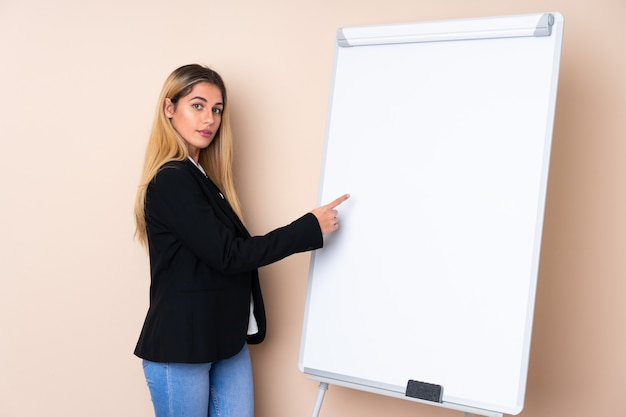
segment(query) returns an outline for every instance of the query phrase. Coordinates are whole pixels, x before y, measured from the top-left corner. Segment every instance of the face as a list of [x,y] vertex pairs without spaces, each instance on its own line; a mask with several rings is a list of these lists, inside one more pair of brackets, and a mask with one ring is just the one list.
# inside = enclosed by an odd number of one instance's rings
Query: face
[[190,156],[197,162],[200,150],[208,147],[214,138],[220,126],[222,114],[224,107],[221,91],[217,86],[206,82],[200,82],[194,86],[189,94],[179,99],[175,106],[168,97],[164,105],[164,113],[171,121],[173,126],[186,142]]

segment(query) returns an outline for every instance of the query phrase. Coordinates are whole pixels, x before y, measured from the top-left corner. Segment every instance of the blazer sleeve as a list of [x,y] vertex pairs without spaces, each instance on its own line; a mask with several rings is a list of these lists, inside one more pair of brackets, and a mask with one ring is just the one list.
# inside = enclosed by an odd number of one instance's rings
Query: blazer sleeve
[[188,170],[177,168],[164,168],[157,175],[148,188],[146,203],[147,224],[153,223],[160,233],[171,233],[181,244],[214,269],[227,274],[249,271],[277,261],[292,254],[322,248],[323,238],[318,221],[312,213],[308,213],[286,226],[274,230],[262,236],[247,237],[237,236],[233,227],[228,227],[219,208],[202,191],[201,187]]

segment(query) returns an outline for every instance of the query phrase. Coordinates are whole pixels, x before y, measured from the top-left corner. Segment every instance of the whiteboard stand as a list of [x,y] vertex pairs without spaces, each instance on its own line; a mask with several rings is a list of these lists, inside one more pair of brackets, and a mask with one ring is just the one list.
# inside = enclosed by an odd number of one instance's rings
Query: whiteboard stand
[[465,413],[465,417],[471,417],[475,415],[490,417],[503,417],[503,414],[482,409],[456,404],[446,402],[438,403],[405,396],[403,394],[395,392],[343,381],[322,377],[307,375],[308,379],[320,381],[317,398],[313,412],[311,417],[319,417],[323,400],[329,384],[331,384],[344,387],[397,398],[421,403],[451,409],[461,411]]
[[325,393],[327,391],[328,387],[328,383],[324,382],[320,382],[318,394],[314,409],[312,416],[313,417],[318,417],[320,412]]

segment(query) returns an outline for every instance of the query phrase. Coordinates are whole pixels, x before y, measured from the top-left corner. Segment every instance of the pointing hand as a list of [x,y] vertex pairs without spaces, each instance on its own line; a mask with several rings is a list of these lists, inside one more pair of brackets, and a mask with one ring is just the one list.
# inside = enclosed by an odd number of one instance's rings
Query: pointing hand
[[338,229],[338,218],[337,220],[338,210],[335,208],[338,206],[349,198],[349,194],[344,194],[330,203],[312,210],[311,213],[315,215],[320,225],[321,230],[323,235],[335,231]]

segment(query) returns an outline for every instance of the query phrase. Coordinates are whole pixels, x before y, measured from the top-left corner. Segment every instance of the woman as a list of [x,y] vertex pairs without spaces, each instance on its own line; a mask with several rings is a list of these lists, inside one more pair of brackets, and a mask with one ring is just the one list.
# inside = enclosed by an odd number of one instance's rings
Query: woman
[[166,80],[159,99],[155,119],[147,148],[144,167],[135,205],[136,234],[140,242],[148,247],[151,271],[150,306],[134,353],[143,359],[144,371],[157,417],[253,416],[253,392],[251,367],[247,343],[260,343],[265,337],[265,315],[257,268],[272,263],[292,254],[322,247],[324,234],[337,230],[337,206],[349,197],[344,195],[327,205],[315,209],[288,225],[261,236],[251,237],[242,221],[242,210],[233,184],[232,171],[233,147],[225,85],[217,72],[199,65],[186,65],[175,70]]

